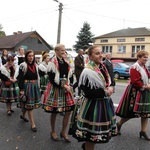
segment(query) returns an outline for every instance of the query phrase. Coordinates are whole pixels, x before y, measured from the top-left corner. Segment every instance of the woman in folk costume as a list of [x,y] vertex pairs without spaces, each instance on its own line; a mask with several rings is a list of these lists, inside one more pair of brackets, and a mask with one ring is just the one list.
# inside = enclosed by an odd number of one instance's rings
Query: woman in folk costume
[[84,93],[85,97],[82,103],[77,116],[77,128],[73,136],[80,142],[84,141],[86,142],[82,144],[82,148],[85,150],[94,150],[94,145],[97,143],[104,143],[109,142],[109,141],[112,135],[113,136],[117,135],[116,119],[114,109],[113,103],[110,97],[112,95],[113,91],[113,87],[109,86],[111,83],[110,78],[108,72],[106,68],[102,63],[102,52],[100,47],[98,46],[91,46],[88,51],[89,58],[89,62],[88,63],[81,74],[79,81],[79,86]]
[[120,116],[121,118],[118,122],[118,130],[120,131],[121,128],[123,124],[131,118],[140,117],[141,117],[141,130],[139,134],[140,138],[144,136],[145,140],[149,140],[150,142],[150,137],[148,137],[146,133],[147,131],[148,121],[148,117],[150,117],[150,81],[149,83],[150,78],[150,74],[146,68],[145,65],[148,59],[148,52],[144,50],[142,50],[137,53],[137,62],[131,66],[130,73],[130,83],[127,87],[124,93],[118,106],[116,111],[116,115]]
[[[18,50],[18,56],[17,54],[14,58],[14,60],[15,58],[14,63],[16,67],[17,77],[19,73],[19,68],[20,64],[24,62],[25,60],[25,52],[23,47],[19,47]],[[21,100],[19,100],[19,103],[17,105],[18,108],[23,108],[24,106],[24,103],[20,103]],[[20,119],[21,119],[26,122],[28,122],[30,121],[26,118],[22,116],[24,115],[20,115]],[[24,99],[26,98],[22,95],[20,95],[20,99],[24,98]],[[21,106],[22,104],[23,106]],[[19,83],[19,80],[18,81]],[[23,109],[22,110],[23,112]]]
[[15,63],[16,67],[19,67],[20,64],[25,61],[25,57],[24,52],[25,54],[24,49],[23,47],[19,47],[18,51],[18,55],[15,56],[15,58],[14,65]]
[[47,70],[48,64],[50,60],[50,57],[47,52],[44,52],[42,55],[42,61],[39,66],[39,70],[40,80],[41,94],[41,95],[44,94],[45,89],[46,89],[49,79],[47,74]]
[[43,108],[44,108],[46,112],[50,112],[51,114],[50,122],[51,124],[51,137],[54,141],[58,141],[59,139],[57,135],[55,127],[56,117],[58,113],[65,112],[65,114],[63,118],[62,127],[62,129],[60,133],[60,137],[64,139],[65,141],[69,143],[70,141],[68,136],[66,132],[68,123],[69,122],[70,114],[73,109],[75,102],[74,104],[74,100],[72,90],[73,75],[69,65],[64,59],[63,57],[65,53],[65,46],[62,44],[57,44],[55,48],[55,53],[56,55],[52,58],[50,63],[48,65],[48,72],[50,83],[44,95],[44,97]]
[[16,71],[14,64],[14,57],[12,56],[8,56],[6,64],[3,65],[1,69],[1,76],[0,74],[2,82],[0,95],[1,99],[0,101],[4,103],[6,103],[7,109],[7,115],[11,116],[11,113],[14,112],[11,108],[11,106],[13,102],[17,102],[17,101],[19,97],[19,89],[15,74],[15,69]]
[[39,108],[41,104],[40,101],[41,95],[40,97],[39,79],[38,71],[38,67],[35,62],[35,56],[33,51],[32,50],[28,50],[25,55],[25,62],[21,63],[19,69],[19,73],[18,78],[20,91],[21,97],[26,97],[21,99],[20,100],[22,104],[22,113],[21,117],[25,120],[24,121],[26,120],[25,115],[27,110],[28,112],[28,116],[31,123],[31,130],[34,132],[38,131],[37,130],[34,120],[33,113],[33,109],[38,108]]
[[8,52],[5,48],[2,52],[2,56],[0,58],[0,66],[4,65],[5,64],[6,64],[8,56]]
[[[5,64],[6,64],[8,56],[8,52],[5,48],[2,52],[2,56],[0,58],[0,70],[1,72],[1,67]],[[1,85],[1,79],[0,81],[0,87]]]

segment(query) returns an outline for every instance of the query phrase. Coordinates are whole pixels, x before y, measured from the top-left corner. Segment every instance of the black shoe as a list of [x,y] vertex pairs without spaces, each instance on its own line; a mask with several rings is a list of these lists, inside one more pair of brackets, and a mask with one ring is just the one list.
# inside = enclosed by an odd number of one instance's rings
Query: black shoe
[[121,131],[121,124],[120,126],[117,122],[118,135],[121,135],[120,129]]
[[149,138],[147,134],[146,133],[146,132],[141,131],[139,134],[141,139],[142,137],[146,138],[144,139],[150,141],[150,136]]
[[35,127],[32,128],[31,126],[31,129],[33,132],[37,132],[37,128]]
[[61,116],[65,116],[65,112],[61,112],[60,114]]
[[10,110],[12,114],[13,112],[14,114],[14,110]]
[[17,108],[21,108],[21,104],[19,103],[17,103]]
[[20,114],[20,118],[24,120],[25,122],[29,122],[29,120],[21,115]]
[[82,147],[83,150],[85,150],[85,143],[83,143],[81,147]]

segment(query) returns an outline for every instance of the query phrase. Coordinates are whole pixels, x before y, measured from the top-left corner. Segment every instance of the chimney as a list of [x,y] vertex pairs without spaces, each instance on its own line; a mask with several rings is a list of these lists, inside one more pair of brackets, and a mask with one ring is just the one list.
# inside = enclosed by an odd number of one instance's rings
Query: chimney
[[23,31],[18,31],[18,34],[21,34],[22,32]]
[[13,35],[17,35],[17,32],[13,32]]

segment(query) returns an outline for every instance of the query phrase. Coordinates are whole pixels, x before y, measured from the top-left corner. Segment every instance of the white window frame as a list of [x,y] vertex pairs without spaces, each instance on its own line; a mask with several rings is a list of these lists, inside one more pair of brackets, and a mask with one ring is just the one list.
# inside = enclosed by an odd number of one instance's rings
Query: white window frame
[[[145,45],[132,45],[131,52],[131,56],[132,58],[136,57],[136,53],[141,50],[146,50],[145,49]],[[144,49],[143,48],[144,46]]]
[[118,45],[118,53],[126,53],[126,46],[124,45]]
[[113,46],[109,45],[105,45],[107,46],[102,46],[102,50],[104,54],[107,53],[112,53]]

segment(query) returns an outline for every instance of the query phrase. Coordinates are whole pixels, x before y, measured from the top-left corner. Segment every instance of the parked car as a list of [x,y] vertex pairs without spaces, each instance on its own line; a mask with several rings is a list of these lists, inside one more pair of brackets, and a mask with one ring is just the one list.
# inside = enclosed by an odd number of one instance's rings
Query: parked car
[[124,77],[124,79],[128,79],[130,76],[129,70],[130,68],[127,64],[120,62],[112,62],[113,64],[113,66],[114,78],[119,79],[120,77]]
[[115,62],[120,62],[124,63],[124,60],[118,59],[114,59],[110,61]]

